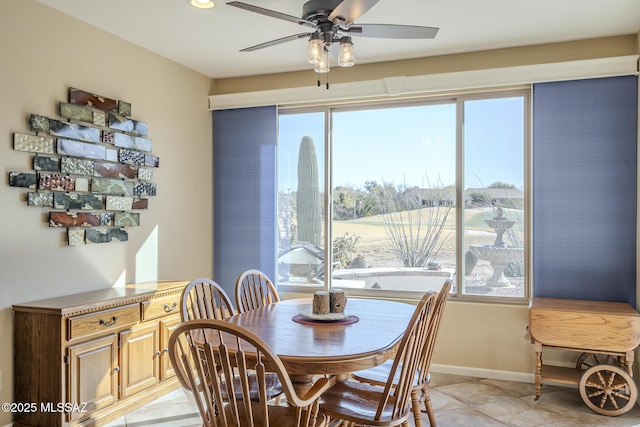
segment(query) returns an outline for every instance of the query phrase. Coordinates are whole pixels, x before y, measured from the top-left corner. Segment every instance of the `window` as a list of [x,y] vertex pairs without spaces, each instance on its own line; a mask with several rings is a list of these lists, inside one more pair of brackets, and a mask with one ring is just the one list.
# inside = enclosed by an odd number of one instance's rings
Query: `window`
[[278,158],[278,281],[280,286],[328,287],[348,289],[351,294],[407,294],[440,288],[446,277],[454,277],[454,292],[461,296],[524,298],[528,296],[525,278],[525,154],[528,144],[527,91],[514,93],[492,93],[481,96],[452,97],[407,103],[387,103],[307,110],[281,110],[279,114]]
[[464,201],[460,208],[462,212],[463,243],[459,246],[464,248],[464,279],[462,292],[466,294],[517,297],[525,297],[525,271],[524,267],[525,235],[525,175],[524,171],[525,133],[525,96],[463,100],[463,125]]
[[324,283],[325,263],[324,227],[325,167],[325,112],[311,112],[288,115],[282,113],[279,117],[279,123],[277,171],[278,188],[277,195],[277,234],[278,249],[277,270],[278,282],[299,285],[315,285]]

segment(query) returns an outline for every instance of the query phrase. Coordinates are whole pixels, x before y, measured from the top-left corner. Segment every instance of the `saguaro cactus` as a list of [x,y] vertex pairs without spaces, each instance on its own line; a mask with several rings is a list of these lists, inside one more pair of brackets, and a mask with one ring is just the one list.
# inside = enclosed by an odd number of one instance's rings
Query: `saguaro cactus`
[[296,210],[297,214],[298,232],[298,240],[311,243],[318,247],[321,247],[321,222],[322,206],[320,195],[318,177],[318,168],[316,152],[313,138],[309,136],[304,136],[301,141],[299,152],[298,169],[298,181]]

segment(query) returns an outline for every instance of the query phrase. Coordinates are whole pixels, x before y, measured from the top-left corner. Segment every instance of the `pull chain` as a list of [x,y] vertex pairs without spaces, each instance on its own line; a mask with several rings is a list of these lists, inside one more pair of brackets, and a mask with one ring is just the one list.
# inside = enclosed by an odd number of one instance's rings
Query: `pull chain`
[[[327,90],[329,89],[329,73],[326,73],[326,81],[325,85]],[[317,85],[319,87],[321,86],[321,82],[320,73],[317,73],[318,76]]]

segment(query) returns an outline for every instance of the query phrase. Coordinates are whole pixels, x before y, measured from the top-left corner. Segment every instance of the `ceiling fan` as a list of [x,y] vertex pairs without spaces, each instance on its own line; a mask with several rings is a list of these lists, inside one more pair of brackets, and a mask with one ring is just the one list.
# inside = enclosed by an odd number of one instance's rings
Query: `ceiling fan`
[[246,52],[253,51],[291,41],[305,38],[309,40],[307,60],[314,65],[314,70],[319,73],[325,73],[329,71],[329,62],[328,51],[338,46],[338,64],[346,68],[355,64],[355,57],[351,36],[359,37],[405,39],[430,39],[436,36],[439,28],[419,26],[387,24],[355,24],[356,20],[374,6],[380,0],[310,0],[304,3],[301,17],[294,16],[256,6],[239,1],[231,1],[226,4],[239,8],[271,17],[295,23],[310,28],[312,32],[305,32],[273,40],[240,50]]

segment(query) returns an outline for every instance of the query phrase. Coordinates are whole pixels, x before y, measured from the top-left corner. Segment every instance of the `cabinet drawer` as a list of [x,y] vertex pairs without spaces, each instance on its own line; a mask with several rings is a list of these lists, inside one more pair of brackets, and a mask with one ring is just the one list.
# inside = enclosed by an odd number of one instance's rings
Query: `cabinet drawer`
[[100,333],[106,331],[114,329],[118,329],[140,322],[140,313],[139,304],[135,303],[113,309],[101,311],[85,315],[73,317],[69,318],[67,323],[68,339],[71,340]]
[[142,314],[143,320],[147,320],[160,317],[171,314],[178,313],[180,312],[180,300],[181,298],[180,293],[152,299],[142,302]]

